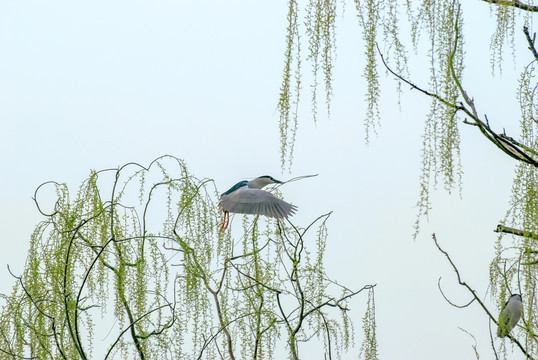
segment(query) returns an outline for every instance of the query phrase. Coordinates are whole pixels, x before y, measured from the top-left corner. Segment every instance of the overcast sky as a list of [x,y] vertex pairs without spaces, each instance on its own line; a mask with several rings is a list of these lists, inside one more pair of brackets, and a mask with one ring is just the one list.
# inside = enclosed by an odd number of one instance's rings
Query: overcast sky
[[[310,114],[308,84],[304,84],[302,108],[293,169],[281,174],[277,104],[284,58],[287,5],[285,1],[40,1],[1,1],[0,6],[0,170],[0,244],[0,292],[9,293],[13,281],[5,270],[8,263],[16,273],[22,272],[31,233],[40,218],[31,198],[37,185],[49,180],[65,182],[74,190],[91,170],[114,167],[133,161],[144,164],[165,153],[183,158],[196,177],[214,179],[219,190],[225,191],[237,181],[266,174],[285,180],[295,176],[318,173],[318,177],[281,186],[284,198],[300,207],[293,221],[304,226],[321,214],[334,210],[329,222],[326,267],[329,275],[352,289],[375,283],[379,350],[381,359],[474,359],[472,338],[457,328],[461,327],[477,337],[479,354],[484,358],[491,357],[487,318],[477,306],[457,310],[444,301],[436,285],[441,275],[447,294],[458,303],[468,302],[468,295],[458,286],[451,267],[430,241],[432,231],[453,258],[465,280],[494,308],[486,294],[496,234],[492,231],[504,216],[507,207],[515,162],[503,155],[473,127],[461,125],[463,176],[462,198],[439,191],[433,194],[433,210],[415,242],[412,238],[419,188],[423,120],[429,109],[427,98],[405,87],[400,111],[391,78],[384,79],[381,111],[382,123],[377,135],[365,146],[363,120],[365,115],[362,36],[351,3],[337,27],[338,49],[331,119],[327,119],[320,105],[320,118],[315,125]],[[489,42],[495,20],[484,1],[464,6],[467,61],[463,82],[475,100],[480,114],[487,113],[493,128],[517,135],[519,111],[515,94],[520,68],[531,60],[521,33],[516,30],[518,62],[505,62],[502,77],[491,78]],[[411,75],[426,84],[427,54],[410,53]],[[351,304],[360,346],[360,327],[366,296],[358,296]],[[347,353],[346,359],[358,358],[359,346]]]

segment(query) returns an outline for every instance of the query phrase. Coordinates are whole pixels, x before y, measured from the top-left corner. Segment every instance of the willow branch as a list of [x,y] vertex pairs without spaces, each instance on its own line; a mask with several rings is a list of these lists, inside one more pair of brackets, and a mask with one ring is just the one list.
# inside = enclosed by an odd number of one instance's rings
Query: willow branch
[[[459,5],[458,7],[454,29],[455,30],[454,39],[454,46],[449,58],[449,67],[452,78],[469,109],[462,104],[455,111],[462,110],[475,122],[471,122],[463,121],[467,124],[477,126],[483,135],[506,154],[515,159],[529,164],[538,167],[538,162],[526,153],[527,151],[535,155],[537,154],[505,134],[498,134],[490,128],[487,116],[484,117],[486,121],[482,121],[479,116],[474,103],[474,99],[467,94],[456,74],[454,66],[454,59],[458,45],[459,35],[459,26],[457,20],[460,10]],[[443,102],[445,105],[449,102],[445,100]],[[441,98],[436,94],[435,98]],[[450,106],[454,107],[452,103]]]
[[[224,312],[221,307],[219,296],[223,279],[224,279],[224,273],[221,279],[221,284],[217,285],[217,290],[214,290],[210,283],[210,281],[205,270],[198,260],[198,258],[193,248],[188,245],[179,235],[174,227],[173,231],[184,252],[186,261],[192,262],[199,272],[197,275],[203,282],[206,288],[213,297],[214,302],[216,309],[219,322],[225,335],[230,359],[235,360],[232,337],[228,329],[229,322],[226,321]],[[226,271],[227,267],[222,271]]]
[[68,298],[72,295],[67,292],[68,282],[67,280],[70,275],[69,270],[69,263],[71,252],[76,236],[79,231],[89,220],[83,220],[74,230],[73,234],[70,239],[67,249],[66,259],[65,260],[63,274],[63,299],[67,325],[68,325],[68,329],[73,342],[76,349],[82,359],[88,359],[84,351],[80,337],[80,333],[78,327],[77,320],[78,306],[78,302],[79,298],[77,296],[77,300],[75,303],[75,317],[74,324],[71,323]]
[[[486,117],[485,121],[481,120],[476,109],[473,98],[469,96],[463,87],[455,72],[454,65],[454,59],[458,45],[459,33],[459,27],[456,20],[455,29],[455,39],[453,49],[449,58],[449,67],[452,78],[456,85],[466,105],[462,103],[456,104],[449,101],[437,94],[424,89],[397,73],[388,66],[377,44],[376,45],[378,52],[385,67],[390,73],[403,82],[422,93],[435,99],[450,108],[454,109],[455,113],[462,110],[467,116],[473,120],[472,122],[464,120],[465,124],[472,125],[478,127],[482,134],[490,141],[505,153],[515,159],[529,164],[538,167],[538,162],[528,154],[538,156],[536,152],[511,138],[505,134],[499,134],[493,131],[490,127]],[[538,54],[534,47],[534,39],[530,39],[530,35],[526,29],[526,35],[533,54],[537,54],[535,58],[538,59]]]
[[428,91],[420,87],[396,72],[389,67],[385,60],[383,55],[380,50],[378,45],[376,42],[376,47],[383,63],[385,67],[389,72],[400,80],[407,84],[413,88],[426,95],[434,98],[439,101],[445,105],[454,109],[457,111],[460,110],[467,112],[464,106],[455,104],[450,102],[443,98],[439,95]]
[[[150,315],[154,312],[158,311],[166,307],[172,307],[170,303],[168,303],[155,308],[150,310],[136,319],[135,319],[119,334],[114,343],[110,346],[104,359],[106,360],[111,354],[114,347],[118,344],[122,337],[122,336],[139,322]],[[173,307],[172,312],[171,320],[168,324],[164,324],[162,330],[154,331],[150,333],[147,337],[158,334],[172,326],[175,321],[175,317],[173,313],[175,309]],[[145,337],[139,336],[140,339]],[[143,356],[143,353],[139,355]]]
[[521,150],[517,143],[512,138],[495,133],[490,127],[486,116],[486,122],[483,122],[479,117],[472,98],[466,92],[456,74],[454,67],[454,59],[458,44],[459,36],[459,26],[457,20],[461,8],[458,6],[455,28],[455,35],[454,46],[449,59],[449,66],[451,73],[451,75],[459,90],[464,100],[471,109],[473,116],[470,116],[483,134],[488,139],[509,156],[515,159],[532,165],[538,167],[538,162],[528,155],[525,151]]

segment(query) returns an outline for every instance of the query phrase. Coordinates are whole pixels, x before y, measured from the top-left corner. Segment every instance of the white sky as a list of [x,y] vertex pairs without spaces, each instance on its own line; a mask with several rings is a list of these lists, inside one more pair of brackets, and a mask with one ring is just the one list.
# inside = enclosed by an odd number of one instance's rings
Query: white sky
[[[363,118],[365,114],[362,35],[351,5],[338,26],[338,45],[332,118],[327,121],[320,103],[320,119],[315,126],[309,113],[309,85],[305,84],[299,131],[292,174],[280,172],[278,115],[276,108],[282,72],[287,8],[286,1],[104,1],[5,1],[0,4],[0,152],[0,244],[0,292],[8,293],[13,281],[5,270],[8,263],[17,274],[23,270],[30,235],[39,217],[31,199],[36,187],[47,180],[65,182],[74,190],[92,169],[110,168],[132,161],[144,164],[165,153],[183,158],[196,176],[212,178],[222,192],[241,179],[267,174],[284,179],[317,172],[320,176],[281,187],[285,198],[300,207],[294,221],[303,226],[322,213],[335,211],[330,220],[326,264],[330,276],[353,289],[376,282],[377,332],[381,359],[474,359],[473,340],[457,327],[462,327],[476,336],[481,357],[491,357],[487,318],[476,305],[460,311],[445,303],[436,286],[440,275],[447,293],[462,304],[469,296],[456,285],[452,270],[430,240],[432,231],[452,256],[465,280],[484,297],[488,283],[488,268],[496,235],[493,230],[504,215],[509,198],[514,164],[479,134],[476,128],[461,125],[464,199],[439,192],[434,193],[434,209],[416,241],[411,238],[417,207],[422,124],[429,107],[425,97],[405,87],[400,112],[390,78],[383,81],[382,127],[367,147],[364,143]],[[519,113],[515,96],[520,65],[530,62],[530,53],[519,51],[518,63],[505,62],[502,78],[491,79],[489,41],[495,21],[486,3],[464,4],[467,62],[464,81],[481,114],[487,113],[493,127],[517,135]],[[412,74],[424,84],[425,54],[410,53]],[[360,346],[360,328],[366,296],[359,296],[351,303]],[[518,27],[516,33],[518,49],[527,49]],[[345,358],[358,358],[358,345]]]

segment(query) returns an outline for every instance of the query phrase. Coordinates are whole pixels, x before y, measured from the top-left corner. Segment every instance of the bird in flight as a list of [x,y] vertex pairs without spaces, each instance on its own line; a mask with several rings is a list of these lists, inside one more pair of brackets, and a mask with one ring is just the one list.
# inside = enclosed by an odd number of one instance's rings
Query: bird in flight
[[280,184],[284,183],[269,176],[261,176],[249,181],[240,181],[227,191],[220,195],[219,209],[224,212],[224,218],[219,231],[223,231],[229,226],[229,214],[233,213],[263,215],[268,217],[280,219],[289,217],[296,212],[297,206],[291,204],[262,189],[264,186],[272,184]]

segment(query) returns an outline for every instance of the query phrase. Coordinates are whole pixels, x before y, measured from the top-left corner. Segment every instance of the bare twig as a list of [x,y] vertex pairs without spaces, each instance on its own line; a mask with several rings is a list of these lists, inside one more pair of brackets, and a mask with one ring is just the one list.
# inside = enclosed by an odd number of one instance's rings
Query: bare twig
[[[444,254],[447,259],[451,265],[456,274],[457,278],[459,284],[466,288],[471,294],[474,299],[493,322],[497,325],[499,324],[496,319],[478,296],[476,292],[464,281],[463,281],[461,277],[458,269],[450,257],[448,253],[441,248],[438,242],[435,234],[432,234],[432,238],[436,246],[441,253]],[[527,351],[519,341],[509,333],[507,336],[513,341],[526,356],[529,359],[534,359]]]
[[497,353],[495,344],[493,334],[491,327],[491,319],[489,322],[489,331],[491,347],[492,347],[495,357],[496,360],[499,360],[498,354]]
[[300,180],[307,178],[314,177],[318,176],[318,174],[314,174],[312,175],[307,175],[296,177],[293,178],[286,181],[283,181],[282,184],[288,183]]
[[448,303],[453,306],[457,308],[464,308],[470,306],[475,300],[474,298],[472,299],[467,303],[463,305],[458,305],[449,300],[444,293],[442,289],[440,284],[441,282],[441,277],[439,277],[438,282],[438,287],[441,293],[441,294]]
[[473,339],[474,343],[474,345],[472,345],[472,347],[475,353],[476,359],[479,360],[480,357],[478,352],[477,349],[477,341],[474,335],[472,334],[468,331],[460,327],[458,327],[459,329],[467,334]]

